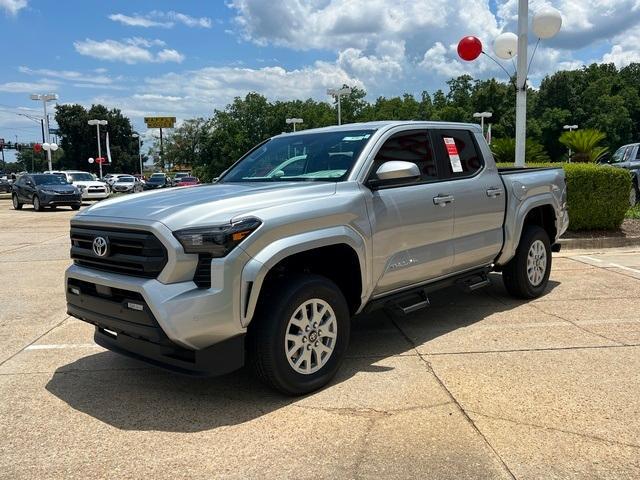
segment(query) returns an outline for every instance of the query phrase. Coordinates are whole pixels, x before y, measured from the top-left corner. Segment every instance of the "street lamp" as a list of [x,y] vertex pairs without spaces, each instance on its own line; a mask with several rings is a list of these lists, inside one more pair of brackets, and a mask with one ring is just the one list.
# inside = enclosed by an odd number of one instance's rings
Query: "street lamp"
[[[31,94],[30,96],[31,100],[38,101],[42,101],[43,105],[44,115],[45,141],[42,143],[48,143],[50,139],[49,132],[49,124],[47,112],[47,102],[54,101],[58,99],[58,95],[54,93],[47,94]],[[52,170],[52,166],[51,153],[52,149],[45,149],[47,152],[48,164],[48,168],[50,172]],[[56,147],[53,151],[57,149],[57,145],[53,143]]]
[[[565,130],[569,130],[567,131],[571,132],[578,129],[578,125],[564,125],[563,128]],[[569,146],[568,153],[569,162],[571,162],[572,152],[571,146],[570,148]]]
[[98,160],[99,165],[99,169],[100,179],[102,180],[103,175],[102,174],[102,161],[103,161],[101,153],[100,132],[100,126],[106,126],[109,122],[106,120],[93,119],[88,121],[88,125],[96,126],[97,130],[98,154],[98,158],[101,160]]
[[339,89],[327,89],[327,94],[337,99],[338,115],[338,125],[341,125],[341,96],[351,94],[351,87],[344,87]]
[[286,124],[293,124],[293,132],[296,132],[296,124],[300,124],[303,123],[303,119],[299,118],[288,118],[285,120]]
[[477,112],[473,114],[474,119],[475,118],[480,118],[481,122],[481,128],[483,137],[485,133],[484,128],[484,120],[492,117],[492,112],[488,112],[484,111],[486,112]]
[[143,174],[143,164],[141,152],[141,138],[139,134],[133,132],[132,137],[137,139],[138,141],[139,160],[140,166],[140,171],[141,177]]

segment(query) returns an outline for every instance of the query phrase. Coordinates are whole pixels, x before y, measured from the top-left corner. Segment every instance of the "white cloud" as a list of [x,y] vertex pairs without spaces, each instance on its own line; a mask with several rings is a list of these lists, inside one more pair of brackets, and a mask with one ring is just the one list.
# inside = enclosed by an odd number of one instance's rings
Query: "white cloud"
[[191,28],[211,28],[212,24],[212,20],[207,17],[194,17],[183,13],[172,11],[165,12],[161,11],[153,11],[143,15],[139,14],[127,15],[120,13],[112,14],[107,17],[111,20],[128,26],[147,28],[153,27],[172,28],[177,24],[181,24]]
[[34,93],[51,90],[55,89],[58,85],[57,83],[53,82],[9,82],[5,83],[0,83],[0,92],[17,93]]
[[77,82],[104,85],[113,83],[113,79],[104,74],[108,71],[104,69],[97,69],[94,74],[85,74],[75,71],[62,70],[44,69],[34,69],[24,66],[20,66],[18,70],[22,73],[32,76],[39,76],[65,80]]
[[155,52],[149,49],[154,46],[163,46],[166,44],[159,40],[148,40],[137,37],[118,41],[109,39],[102,41],[98,41],[90,39],[74,42],[74,46],[77,52],[83,55],[110,61],[120,61],[128,64],[145,63],[149,63],[153,62],[157,63],[174,62],[179,63],[184,60],[184,56],[175,50],[171,49],[165,49]]
[[0,0],[0,9],[4,9],[7,14],[14,16],[22,9],[27,7],[28,3],[27,0]]
[[613,63],[619,68],[627,66],[631,63],[636,62],[640,62],[640,32],[634,29],[613,39],[613,44],[611,50],[602,56],[602,61],[606,63]]
[[345,84],[361,87],[365,86],[360,81],[332,63],[316,62],[313,66],[288,71],[280,67],[267,67],[256,69],[233,67],[209,67],[196,70],[169,73],[157,77],[147,78],[143,84],[136,87],[133,94],[125,97],[102,95],[94,97],[86,104],[97,103],[116,106],[122,109],[125,114],[131,116],[136,124],[141,124],[141,117],[152,114],[176,116],[180,119],[211,115],[214,108],[224,108],[235,96],[243,96],[252,91],[259,92],[271,100],[298,99],[314,98],[320,100],[328,100],[325,89]]
[[147,28],[152,27],[156,27],[171,28],[174,24],[171,22],[162,22],[154,20],[138,15],[130,16],[119,13],[117,14],[112,14],[107,17],[111,20],[128,26],[130,26]]

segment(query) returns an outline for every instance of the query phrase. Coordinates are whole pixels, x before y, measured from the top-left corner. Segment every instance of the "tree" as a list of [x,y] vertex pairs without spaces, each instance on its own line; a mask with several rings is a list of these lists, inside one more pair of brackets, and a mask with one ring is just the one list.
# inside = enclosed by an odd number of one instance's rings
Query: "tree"
[[608,153],[608,148],[600,145],[606,138],[606,134],[597,130],[591,129],[582,129],[569,132],[564,132],[560,138],[560,142],[567,147],[573,150],[572,161],[577,162],[596,162]]
[[[491,149],[497,163],[515,163],[515,139],[511,138],[503,138],[492,140]],[[527,139],[526,145],[525,158],[527,163],[546,163],[551,160],[544,150],[543,146],[533,139]]]
[[102,153],[106,159],[106,132],[109,131],[110,148],[112,160],[112,165],[104,168],[116,172],[137,172],[138,159],[137,142],[132,136],[133,132],[130,120],[122,114],[119,109],[108,109],[102,105],[93,105],[88,111],[81,105],[75,104],[73,105],[58,105],[56,109],[55,118],[59,128],[60,142],[65,154],[60,160],[60,168],[98,171],[98,166],[94,163],[91,167],[86,160],[91,157],[97,157],[97,140],[95,127],[87,125],[89,119],[103,119],[108,121],[108,126],[100,128]]

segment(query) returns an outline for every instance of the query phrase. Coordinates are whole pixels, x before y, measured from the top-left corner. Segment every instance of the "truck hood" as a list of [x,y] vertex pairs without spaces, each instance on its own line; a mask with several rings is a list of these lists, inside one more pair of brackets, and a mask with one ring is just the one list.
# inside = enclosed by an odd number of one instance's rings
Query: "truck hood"
[[204,185],[166,189],[137,194],[131,197],[121,197],[100,202],[81,212],[77,217],[87,221],[91,217],[96,217],[96,222],[102,217],[125,219],[136,219],[156,221],[163,223],[172,230],[197,226],[227,223],[238,215],[249,214],[259,215],[259,210],[279,205],[284,208],[294,202],[326,197],[335,193],[336,183],[323,183],[278,182],[276,183],[237,183]]

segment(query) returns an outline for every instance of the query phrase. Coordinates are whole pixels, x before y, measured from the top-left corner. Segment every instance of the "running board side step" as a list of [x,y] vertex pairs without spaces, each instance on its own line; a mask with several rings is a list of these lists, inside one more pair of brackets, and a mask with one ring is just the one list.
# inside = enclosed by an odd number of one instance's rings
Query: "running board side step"
[[370,300],[360,314],[369,313],[382,308],[389,311],[406,315],[422,309],[427,308],[430,304],[428,296],[432,292],[455,285],[468,292],[490,285],[489,274],[492,270],[492,266],[487,266],[462,274],[453,276],[437,281],[402,291],[386,295]]
[[492,283],[491,282],[486,273],[484,272],[465,278],[460,279],[457,283],[458,287],[467,292],[471,292],[488,286]]

